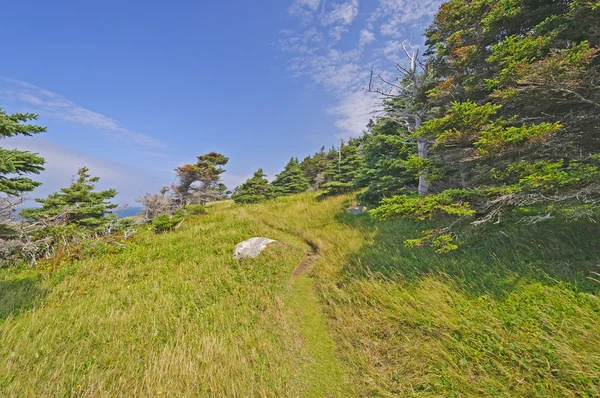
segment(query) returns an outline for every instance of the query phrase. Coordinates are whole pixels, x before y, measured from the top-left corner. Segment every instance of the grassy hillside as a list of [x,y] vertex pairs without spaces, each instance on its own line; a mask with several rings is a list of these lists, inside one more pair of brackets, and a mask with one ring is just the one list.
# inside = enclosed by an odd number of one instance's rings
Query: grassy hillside
[[[481,228],[476,234],[460,236],[461,249],[441,256],[428,249],[406,249],[401,242],[430,226],[400,220],[376,224],[367,215],[355,217],[340,213],[351,198],[340,197],[318,202],[312,193],[240,208],[226,201],[210,208],[208,215],[188,219],[177,231],[159,236],[144,230],[123,250],[57,266],[56,270],[0,269],[0,396],[306,396],[597,396],[600,392],[600,283],[592,279],[600,262],[599,225],[591,223],[521,225],[512,223]],[[236,262],[231,256],[235,243],[253,236],[268,236],[280,242],[258,259]],[[308,255],[307,269],[295,276],[293,271]],[[318,249],[318,258],[309,254]]]

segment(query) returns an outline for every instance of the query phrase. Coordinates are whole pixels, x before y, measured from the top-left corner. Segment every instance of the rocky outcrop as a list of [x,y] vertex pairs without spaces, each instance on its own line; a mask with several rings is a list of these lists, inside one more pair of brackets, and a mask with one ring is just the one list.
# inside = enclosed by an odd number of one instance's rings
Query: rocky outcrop
[[258,257],[263,250],[269,245],[278,241],[262,237],[254,237],[240,243],[235,247],[233,255],[235,259],[249,258],[254,258]]
[[367,211],[367,207],[363,206],[355,206],[347,209],[346,208],[346,212],[350,214],[357,215],[365,213]]

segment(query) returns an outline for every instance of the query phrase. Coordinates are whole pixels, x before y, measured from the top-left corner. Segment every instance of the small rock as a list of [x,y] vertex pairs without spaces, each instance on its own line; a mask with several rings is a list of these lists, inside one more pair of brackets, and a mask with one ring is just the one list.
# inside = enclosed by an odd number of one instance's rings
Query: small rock
[[235,247],[234,252],[234,259],[251,258],[255,258],[270,244],[278,241],[262,237],[254,237],[240,243]]
[[357,215],[365,213],[367,211],[367,207],[363,206],[355,206],[347,209],[346,208],[346,212],[355,215]]

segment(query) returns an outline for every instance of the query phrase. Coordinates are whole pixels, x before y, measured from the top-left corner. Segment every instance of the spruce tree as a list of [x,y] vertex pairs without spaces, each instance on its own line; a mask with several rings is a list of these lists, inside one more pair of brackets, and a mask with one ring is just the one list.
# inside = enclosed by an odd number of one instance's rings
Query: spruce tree
[[222,168],[227,164],[229,158],[217,152],[211,152],[204,155],[198,156],[196,164],[187,164],[175,169],[176,174],[179,179],[179,184],[174,187],[179,196],[179,200],[184,206],[191,198],[193,202],[204,204],[208,201],[215,200],[223,198],[224,186],[220,181],[221,175],[226,171]]
[[342,140],[339,148],[338,157],[335,161],[330,163],[330,168],[326,171],[325,175],[329,182],[328,182],[321,187],[326,190],[328,194],[340,194],[352,191],[355,187],[355,183],[360,172],[364,165],[364,159],[361,152],[359,139],[350,139],[346,145]]
[[407,144],[405,140],[407,128],[390,119],[380,118],[376,123],[370,122],[364,135],[363,151],[365,164],[357,176],[356,187],[367,188],[357,198],[362,202],[368,204],[377,204],[384,198],[407,192],[407,187],[416,187],[418,183],[415,173],[410,167],[409,160],[416,155],[416,146]]
[[102,229],[107,223],[115,218],[112,212],[117,206],[108,201],[116,196],[117,191],[113,189],[95,192],[95,184],[99,181],[99,177],[91,177],[88,167],[83,167],[78,170],[76,178],[70,186],[50,195],[45,199],[35,199],[43,205],[39,208],[33,208],[22,210],[21,215],[24,219],[41,220],[57,217],[61,217],[64,224],[77,226],[93,230]]
[[[0,192],[10,196],[17,196],[23,193],[31,191],[41,184],[23,176],[29,174],[38,174],[45,169],[43,166],[45,162],[43,158],[31,152],[14,149],[8,149],[0,147]],[[28,136],[45,132],[46,127],[29,124],[23,124],[30,120],[37,120],[37,115],[30,113],[22,113],[8,114],[0,108],[0,139],[12,137],[20,135]]]
[[254,203],[274,198],[276,196],[275,191],[275,187],[268,183],[266,176],[260,167],[254,174],[254,176],[238,187],[236,189],[231,198],[237,203]]
[[285,195],[303,192],[307,191],[310,186],[309,182],[303,173],[297,158],[291,158],[290,160],[281,173],[277,175],[272,184],[276,189],[277,193]]

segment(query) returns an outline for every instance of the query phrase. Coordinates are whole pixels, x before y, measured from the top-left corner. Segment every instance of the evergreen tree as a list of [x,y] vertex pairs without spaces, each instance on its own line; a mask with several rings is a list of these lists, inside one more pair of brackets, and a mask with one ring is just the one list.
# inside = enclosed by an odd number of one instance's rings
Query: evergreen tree
[[272,184],[276,189],[277,193],[286,195],[287,194],[292,194],[307,191],[310,186],[310,183],[304,175],[301,169],[297,158],[291,158],[283,171],[279,174],[276,177]]
[[235,189],[232,198],[236,203],[254,203],[274,198],[276,197],[275,188],[267,180],[262,168],[259,168],[254,174],[252,178],[249,179],[244,183]]
[[[44,159],[31,152],[14,149],[7,149],[0,147],[0,192],[10,196],[17,196],[23,193],[31,191],[41,184],[23,176],[29,174],[38,174],[43,171]],[[47,131],[45,127],[30,124],[22,124],[30,120],[37,120],[37,115],[30,113],[22,113],[8,114],[0,108],[0,139],[12,137],[20,135],[29,136]]]
[[[427,32],[427,64],[432,84],[423,86],[417,96],[430,111],[427,120],[412,134],[412,138],[421,137],[432,144],[431,158],[413,167],[437,174],[429,194],[422,197],[407,195],[384,199],[381,207],[372,213],[377,218],[387,218],[395,215],[426,218],[438,213],[475,217],[468,219],[475,225],[491,221],[500,222],[505,214],[516,208],[535,205],[537,209],[548,209],[547,214],[530,216],[534,220],[543,220],[561,215],[570,218],[599,216],[600,209],[600,136],[597,129],[600,122],[600,8],[598,1],[578,0],[523,0],[503,2],[488,0],[451,0],[441,6]],[[439,228],[444,237],[437,232],[426,233],[422,239],[412,241],[410,245],[452,241],[448,228]],[[393,103],[388,102],[387,116],[394,118]],[[451,244],[445,245],[439,250],[450,250]]]
[[416,155],[415,146],[405,144],[405,137],[408,129],[389,119],[380,119],[374,124],[371,120],[364,135],[363,151],[365,164],[357,176],[356,187],[367,187],[358,197],[359,201],[369,204],[377,204],[384,198],[407,192],[418,184],[417,178],[410,166],[410,160]]
[[323,146],[320,151],[311,156],[307,156],[300,164],[301,169],[308,180],[313,190],[318,190],[323,183],[327,182],[325,173],[330,167],[331,163],[338,159],[338,152],[334,147],[325,152],[325,147]]
[[355,185],[358,176],[364,164],[364,159],[361,152],[359,139],[354,138],[349,140],[347,144],[341,141],[338,154],[338,158],[334,161],[330,163],[330,168],[324,173],[329,182],[326,183],[321,187],[326,190],[328,194],[340,194],[349,192],[356,188]]
[[20,213],[23,218],[35,220],[42,220],[56,217],[60,217],[65,225],[73,225],[93,230],[102,229],[107,223],[116,217],[112,212],[118,205],[110,203],[110,199],[116,197],[117,191],[113,189],[101,191],[93,191],[100,177],[92,177],[85,166],[78,170],[76,178],[70,186],[50,195],[45,199],[35,199],[42,207],[26,209]]
[[203,204],[208,201],[222,198],[225,190],[223,184],[220,183],[221,176],[225,171],[222,166],[226,165],[229,159],[220,153],[213,152],[197,157],[196,164],[187,164],[175,169],[176,174],[179,179],[179,184],[173,188],[179,194],[181,204],[185,205],[192,195],[197,203]]

